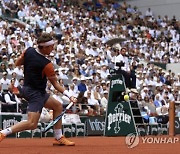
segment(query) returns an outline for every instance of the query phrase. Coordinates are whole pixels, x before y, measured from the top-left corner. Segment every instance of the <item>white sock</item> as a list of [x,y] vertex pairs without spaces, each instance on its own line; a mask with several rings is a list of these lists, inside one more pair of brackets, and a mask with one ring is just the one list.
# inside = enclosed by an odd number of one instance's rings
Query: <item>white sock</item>
[[61,138],[62,134],[62,129],[55,129],[54,132],[54,137],[58,140]]
[[12,133],[12,129],[10,128],[6,128],[8,129],[5,129],[1,131],[0,132],[6,135],[6,136]]

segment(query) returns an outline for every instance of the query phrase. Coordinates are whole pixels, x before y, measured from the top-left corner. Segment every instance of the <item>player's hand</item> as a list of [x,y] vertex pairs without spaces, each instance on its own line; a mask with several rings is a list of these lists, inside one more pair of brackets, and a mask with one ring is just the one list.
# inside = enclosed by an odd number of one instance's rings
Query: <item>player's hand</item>
[[70,100],[71,102],[76,103],[77,103],[77,98],[72,96],[71,95]]

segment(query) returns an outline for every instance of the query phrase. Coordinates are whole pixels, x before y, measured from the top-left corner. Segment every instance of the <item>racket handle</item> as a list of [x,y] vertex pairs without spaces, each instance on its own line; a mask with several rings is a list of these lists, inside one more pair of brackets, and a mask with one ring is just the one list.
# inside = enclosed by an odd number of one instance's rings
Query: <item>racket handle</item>
[[68,109],[75,103],[72,102],[65,108]]

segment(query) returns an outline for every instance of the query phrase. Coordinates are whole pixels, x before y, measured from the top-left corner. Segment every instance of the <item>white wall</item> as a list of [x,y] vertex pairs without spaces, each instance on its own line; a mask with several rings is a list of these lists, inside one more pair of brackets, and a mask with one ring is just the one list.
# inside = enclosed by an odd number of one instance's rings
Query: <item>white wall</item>
[[166,66],[166,70],[172,70],[172,72],[173,72],[177,75],[179,72],[180,74],[180,63],[175,63],[173,64],[167,64]]
[[179,21],[180,17],[180,0],[127,0],[127,3],[132,5],[133,6],[137,6],[142,13],[145,14],[146,10],[150,7],[156,16],[157,15],[162,15],[160,16],[164,17],[164,15],[168,15],[171,19],[172,18],[174,14]]

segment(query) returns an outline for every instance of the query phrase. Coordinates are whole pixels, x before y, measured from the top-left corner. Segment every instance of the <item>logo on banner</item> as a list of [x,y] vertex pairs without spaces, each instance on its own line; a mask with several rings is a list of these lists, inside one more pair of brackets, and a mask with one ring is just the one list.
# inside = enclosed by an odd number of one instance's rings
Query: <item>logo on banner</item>
[[115,113],[109,113],[108,116],[108,125],[107,129],[110,130],[113,123],[114,125],[115,123],[114,131],[116,135],[120,130],[121,129],[120,126],[121,122],[126,122],[124,123],[130,124],[131,122],[131,117],[128,113],[127,115],[123,109],[123,106],[120,102],[114,109]]
[[122,85],[123,83],[123,81],[118,79],[116,80],[112,80],[111,84],[111,88],[113,88],[114,85],[118,84]]
[[2,123],[3,123],[3,129],[5,129],[14,125],[18,123],[19,122],[15,117],[12,119],[4,119]]
[[98,120],[100,119],[90,119],[88,120],[92,131],[104,131],[105,126],[105,122],[103,121]]
[[103,133],[105,129],[105,122],[104,117],[99,116],[97,117],[89,117],[86,121],[86,126],[88,135],[103,135]]

